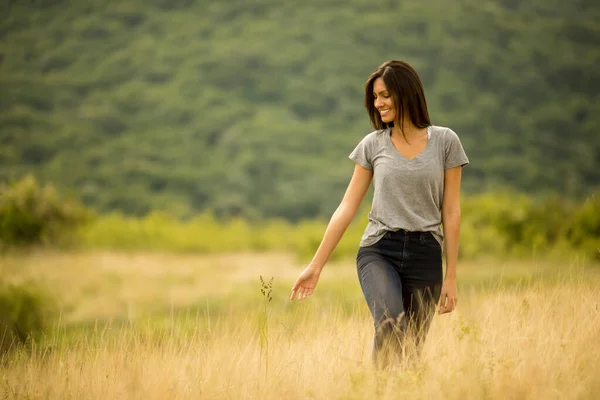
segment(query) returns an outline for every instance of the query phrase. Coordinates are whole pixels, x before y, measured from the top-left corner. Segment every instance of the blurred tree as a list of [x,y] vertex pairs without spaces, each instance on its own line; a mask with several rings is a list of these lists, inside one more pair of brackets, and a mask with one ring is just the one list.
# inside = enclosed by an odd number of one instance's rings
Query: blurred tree
[[157,208],[186,216],[210,208],[221,216],[280,217],[292,220],[328,215],[339,201],[353,168],[346,156],[370,129],[363,104],[363,84],[369,74],[386,59],[405,59],[415,66],[423,79],[433,124],[452,127],[459,135],[472,162],[464,176],[465,191],[478,192],[508,186],[524,192],[546,195],[556,193],[582,198],[600,186],[600,70],[600,4],[593,1],[564,2],[492,0],[372,2],[364,0],[288,3],[263,0],[216,2],[189,0],[143,2],[139,0],[74,2],[42,0],[9,2],[0,24],[0,181],[20,178],[29,173],[77,193],[88,205],[103,211],[116,209],[138,216]]

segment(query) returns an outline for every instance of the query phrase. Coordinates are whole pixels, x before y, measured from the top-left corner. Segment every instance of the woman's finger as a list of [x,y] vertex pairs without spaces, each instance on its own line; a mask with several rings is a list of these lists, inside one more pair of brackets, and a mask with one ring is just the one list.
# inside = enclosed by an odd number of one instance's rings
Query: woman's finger
[[446,307],[447,296],[445,292],[443,292],[440,297],[439,312],[441,314],[445,313]]
[[298,292],[298,298],[299,300],[303,300],[305,297],[306,289],[302,286],[300,286]]
[[297,296],[299,287],[299,281],[296,281],[292,288],[291,292],[290,301],[293,301],[296,296]]
[[442,311],[441,314],[448,313],[449,313],[455,310],[456,306],[456,298],[449,296],[447,298],[447,302]]
[[304,288],[304,299],[305,299],[309,296],[310,292],[310,289],[308,288]]

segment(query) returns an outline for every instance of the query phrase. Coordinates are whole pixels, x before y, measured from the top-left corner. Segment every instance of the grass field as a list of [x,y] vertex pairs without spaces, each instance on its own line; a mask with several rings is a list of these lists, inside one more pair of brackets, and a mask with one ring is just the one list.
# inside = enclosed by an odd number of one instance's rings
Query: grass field
[[[359,287],[352,259],[328,264],[314,295],[303,302],[288,303],[289,289],[303,266],[288,254],[176,255],[169,254],[88,252],[70,253],[39,251],[24,255],[6,255],[0,258],[0,274],[11,281],[36,280],[48,286],[60,309],[46,335],[26,350],[15,352],[3,362],[0,398],[15,399],[377,399],[420,398],[472,399],[600,399],[600,267],[573,262],[569,264],[530,261],[512,262],[470,262],[459,265],[459,307],[453,314],[435,317],[421,359],[413,364],[377,372],[370,363],[373,326]],[[273,279],[272,302],[262,295],[260,278]]]

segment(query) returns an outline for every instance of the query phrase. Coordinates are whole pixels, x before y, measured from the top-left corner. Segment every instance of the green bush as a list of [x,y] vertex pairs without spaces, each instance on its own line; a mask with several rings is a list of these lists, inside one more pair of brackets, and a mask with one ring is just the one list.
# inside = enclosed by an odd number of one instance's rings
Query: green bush
[[91,215],[80,203],[74,200],[65,200],[60,197],[54,187],[49,184],[41,187],[35,178],[31,176],[27,176],[20,180],[7,184],[0,184],[0,248],[38,244],[56,244],[68,233],[90,219]]
[[[33,178],[27,177],[21,181],[3,188],[0,197],[0,241],[7,245],[19,245],[36,243],[65,244],[65,236],[78,248],[134,251],[139,250],[215,253],[250,251],[280,251],[294,253],[305,262],[312,257],[323,236],[328,221],[322,219],[308,219],[294,223],[281,219],[270,219],[251,221],[241,218],[217,218],[210,209],[185,222],[165,212],[154,211],[143,217],[131,217],[116,213],[102,216],[89,224],[91,214],[78,203],[61,201],[51,185],[41,188]],[[557,197],[540,199],[509,191],[466,196],[462,201],[460,256],[463,260],[479,257],[504,258],[544,257],[549,258],[582,255],[589,260],[600,260],[600,195],[593,196],[579,203]],[[368,218],[369,206],[365,204],[337,247],[331,259],[354,257]]]
[[[537,199],[510,192],[500,192],[465,197],[462,202],[460,257],[465,260],[480,257],[503,258],[555,258],[582,254],[589,260],[600,260],[600,202],[596,195],[577,205],[559,198]],[[155,212],[141,218],[126,217],[116,214],[103,216],[80,231],[78,237],[80,246],[92,249],[186,251],[211,253],[249,251],[279,251],[292,252],[305,261],[312,257],[322,238],[327,224],[326,220],[305,220],[297,223],[281,220],[267,220],[251,223],[242,219],[216,219],[209,211],[185,222],[162,213]],[[369,208],[365,206],[350,226],[331,258],[354,257],[366,224]]]
[[23,344],[30,339],[39,337],[44,331],[47,325],[48,319],[51,318],[55,310],[55,303],[49,295],[39,284],[33,283],[21,283],[19,284],[0,281],[0,355],[19,344]]
[[585,251],[586,255],[600,262],[600,193],[590,197],[579,207],[574,212],[567,230],[567,238],[575,247],[580,248]]

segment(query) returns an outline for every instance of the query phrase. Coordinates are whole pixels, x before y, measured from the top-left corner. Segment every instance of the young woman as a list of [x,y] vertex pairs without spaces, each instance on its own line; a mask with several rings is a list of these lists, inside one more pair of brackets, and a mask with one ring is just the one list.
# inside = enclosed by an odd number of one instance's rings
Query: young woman
[[[366,227],[357,254],[357,271],[362,290],[374,320],[375,334],[373,354],[375,361],[384,354],[402,355],[409,337],[414,339],[417,351],[421,347],[438,303],[440,315],[455,310],[458,300],[456,277],[460,224],[460,205],[459,198],[462,167],[469,163],[458,136],[449,128],[431,125],[422,84],[415,70],[405,62],[395,60],[384,63],[366,81],[365,105],[375,131],[365,136],[348,157],[355,162],[354,172],[342,201],[330,220],[321,243],[313,259],[301,274],[293,286],[290,301],[297,297],[301,301],[313,293],[325,264],[354,217],[372,181],[374,185],[374,196]],[[442,268],[442,243],[445,251],[446,273],[444,280]]]

